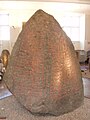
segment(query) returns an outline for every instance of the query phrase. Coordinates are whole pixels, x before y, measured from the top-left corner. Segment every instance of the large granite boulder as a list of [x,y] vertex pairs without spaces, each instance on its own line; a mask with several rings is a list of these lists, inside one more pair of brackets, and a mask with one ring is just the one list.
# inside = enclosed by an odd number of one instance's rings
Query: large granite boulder
[[19,35],[17,40],[15,44],[10,57],[10,61],[5,74],[4,76],[4,80],[6,84],[9,89],[21,104],[27,109],[34,114],[39,114],[44,115],[42,114],[60,115],[71,111],[75,109],[80,106],[83,102],[83,87],[82,82],[81,73],[79,65],[74,48],[70,39],[62,29],[59,24],[54,18],[54,17],[48,14],[41,10],[38,10],[26,23],[26,24]]

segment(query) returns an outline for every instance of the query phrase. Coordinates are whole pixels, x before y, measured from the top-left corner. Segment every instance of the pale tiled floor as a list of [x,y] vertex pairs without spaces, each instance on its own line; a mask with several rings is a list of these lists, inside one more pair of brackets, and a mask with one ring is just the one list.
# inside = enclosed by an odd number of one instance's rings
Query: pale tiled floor
[[90,98],[90,74],[89,70],[84,70],[86,71],[82,72],[82,77],[84,89],[84,95],[85,97]]
[[86,78],[82,78],[83,80],[84,92],[84,96],[88,98],[90,98],[90,79]]
[[3,98],[13,95],[11,93],[7,88],[3,81],[0,83],[0,99],[4,99]]

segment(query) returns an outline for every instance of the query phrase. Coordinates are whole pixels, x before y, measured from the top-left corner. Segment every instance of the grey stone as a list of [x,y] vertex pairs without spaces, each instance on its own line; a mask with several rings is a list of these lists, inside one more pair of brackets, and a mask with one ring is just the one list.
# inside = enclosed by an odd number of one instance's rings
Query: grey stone
[[53,16],[50,15],[41,10],[38,10],[26,23],[24,27],[19,35],[17,40],[15,44],[10,57],[10,61],[7,68],[6,72],[4,76],[4,80],[7,86],[12,93],[21,104],[28,110],[33,114],[44,115],[48,114],[53,115],[60,115],[71,111],[79,107],[83,102],[83,87],[81,73],[79,63],[77,59],[73,44],[72,43],[70,39],[63,30]]

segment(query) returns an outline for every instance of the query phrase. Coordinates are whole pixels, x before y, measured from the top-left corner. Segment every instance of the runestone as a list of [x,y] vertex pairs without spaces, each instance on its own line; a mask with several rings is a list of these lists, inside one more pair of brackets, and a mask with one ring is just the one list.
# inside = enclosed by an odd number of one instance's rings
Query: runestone
[[79,63],[76,56],[75,50],[70,38],[69,38],[55,18],[42,10],[37,10],[32,16],[26,23],[19,35],[16,41],[11,54],[10,57],[10,61],[7,68],[6,72],[4,76],[4,80],[8,88],[20,103],[21,104],[28,110],[33,114],[42,115],[46,115],[48,114],[57,116],[72,111],[82,105],[84,97],[83,93],[83,89],[82,78]]

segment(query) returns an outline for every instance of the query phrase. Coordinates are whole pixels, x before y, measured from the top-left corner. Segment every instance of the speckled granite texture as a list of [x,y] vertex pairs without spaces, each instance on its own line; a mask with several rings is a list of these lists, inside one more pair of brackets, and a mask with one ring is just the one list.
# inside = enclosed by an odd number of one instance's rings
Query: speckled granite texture
[[72,112],[59,116],[55,117],[56,116],[38,116],[32,115],[27,109],[23,109],[25,108],[20,104],[18,103],[14,96],[13,96],[0,100],[0,117],[6,117],[6,120],[90,120],[90,99],[84,98],[84,104],[80,107]]
[[81,77],[81,73],[79,65],[73,45],[71,41],[68,36],[67,36],[53,16],[50,15],[41,10],[38,10],[27,22],[20,34],[14,46],[12,53],[11,52],[10,62],[8,66],[7,70],[4,76],[4,80],[6,84],[10,90],[15,96],[18,101],[27,109],[34,114],[38,114],[44,115],[42,114],[60,115],[71,111],[75,109],[81,105],[84,97],[83,96],[83,87]]

